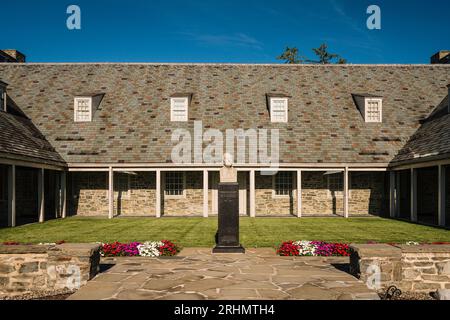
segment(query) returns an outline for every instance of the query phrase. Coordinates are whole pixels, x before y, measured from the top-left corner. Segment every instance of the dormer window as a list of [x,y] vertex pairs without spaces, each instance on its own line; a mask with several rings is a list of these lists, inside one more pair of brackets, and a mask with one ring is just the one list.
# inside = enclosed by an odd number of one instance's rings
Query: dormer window
[[382,97],[369,94],[353,94],[354,100],[364,119],[365,123],[382,123]]
[[366,98],[365,105],[365,121],[368,122],[377,123],[382,122],[382,99],[380,99]]
[[184,122],[188,121],[188,112],[190,97],[188,96],[177,96],[175,97],[171,97],[170,102],[171,100],[171,106],[170,115],[171,121],[176,122]]
[[105,94],[103,93],[92,93],[94,94],[89,94],[77,96],[74,99],[74,122],[91,122],[93,119],[95,110],[99,108],[101,102]]
[[288,122],[288,98],[274,97],[270,97],[269,101],[270,105],[270,112],[271,122],[274,123],[284,123]]
[[77,122],[91,122],[92,120],[92,97],[75,97],[74,100],[74,121]]

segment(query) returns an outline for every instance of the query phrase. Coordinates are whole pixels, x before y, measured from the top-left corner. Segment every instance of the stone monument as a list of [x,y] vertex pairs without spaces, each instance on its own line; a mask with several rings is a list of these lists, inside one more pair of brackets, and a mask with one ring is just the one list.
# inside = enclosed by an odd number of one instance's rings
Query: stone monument
[[233,166],[233,162],[232,158],[229,154],[225,154],[224,159],[224,165],[220,172],[220,180],[218,192],[218,229],[217,233],[216,246],[213,250],[213,253],[244,253],[245,249],[239,244],[239,187],[237,181],[237,171]]

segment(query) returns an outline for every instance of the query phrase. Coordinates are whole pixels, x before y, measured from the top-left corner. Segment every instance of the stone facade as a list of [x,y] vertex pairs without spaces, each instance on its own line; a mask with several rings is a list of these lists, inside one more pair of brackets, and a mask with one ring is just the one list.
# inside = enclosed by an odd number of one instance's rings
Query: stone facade
[[381,215],[385,209],[384,204],[388,202],[388,195],[385,186],[386,180],[385,182],[386,172],[349,172],[349,213],[352,215],[364,214],[377,215]]
[[[155,216],[156,194],[156,177],[154,172],[116,173],[114,175],[114,209],[116,215],[129,216]],[[108,216],[108,177],[106,172],[78,172],[69,174],[69,213],[84,216]],[[342,187],[342,181],[331,185],[328,180],[329,176],[321,172],[313,172],[303,171],[302,176],[302,205],[303,215],[343,215],[343,195],[342,190],[332,190],[338,186]],[[349,212],[353,215],[364,214],[379,215],[383,210],[383,206],[387,200],[384,172],[351,172],[349,180]],[[203,216],[203,174],[200,170],[194,172],[185,172],[185,193],[181,196],[170,196],[164,195],[165,185],[165,173],[161,173],[162,189],[162,206],[161,211],[163,216]],[[255,203],[257,216],[289,216],[297,214],[297,205],[296,174],[292,171],[292,191],[290,195],[277,197],[274,193],[274,177],[270,175],[261,175],[258,171],[255,176]],[[249,215],[249,196],[248,173],[239,171],[238,176],[240,191],[240,215]],[[218,172],[210,172],[208,196],[209,204],[209,211],[211,215],[217,214],[216,202],[217,194]],[[341,180],[343,175],[339,173]]]
[[104,172],[76,172],[69,174],[67,200],[68,198],[68,212],[70,215],[93,216],[108,216],[108,173]]
[[292,173],[292,184],[293,188],[291,194],[287,196],[274,196],[274,188],[273,184],[274,176],[270,175],[262,175],[259,173],[255,173],[255,196],[256,216],[278,216],[282,215],[287,216],[297,214],[297,199],[295,187],[296,185],[295,173]]
[[83,244],[64,244],[60,245],[34,245],[28,246],[24,245],[12,246],[8,246],[0,245],[0,296],[4,295],[9,296],[22,293],[37,291],[44,291],[56,289],[76,289],[84,285],[98,273],[100,260],[99,245]]
[[435,291],[439,289],[450,289],[450,245],[438,245],[408,246],[404,245],[394,246],[384,244],[378,245],[352,245],[352,251],[350,272],[366,283],[376,284],[373,281],[379,277],[379,289],[385,289],[392,285],[394,285],[404,291],[423,292],[428,292]]
[[[328,176],[323,174],[326,172],[310,172],[306,171],[302,173],[302,215],[315,215],[319,214],[324,215],[343,215],[343,198],[342,187],[330,190],[328,180]],[[341,173],[336,174],[340,176],[342,181],[343,174]]]
[[115,213],[124,216],[155,216],[156,192],[156,174],[153,172],[136,172],[136,174],[116,173],[114,175],[114,205]]
[[[165,216],[201,216],[203,213],[203,172],[185,172],[185,195],[175,197],[163,195],[162,205],[163,203],[162,214]],[[162,175],[162,184],[165,185],[164,179],[164,175]]]

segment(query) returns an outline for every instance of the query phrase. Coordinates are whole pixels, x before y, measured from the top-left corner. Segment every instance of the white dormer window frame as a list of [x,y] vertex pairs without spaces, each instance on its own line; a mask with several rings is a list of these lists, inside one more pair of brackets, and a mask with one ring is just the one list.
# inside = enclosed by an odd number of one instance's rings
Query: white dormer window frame
[[287,123],[288,121],[288,98],[278,97],[271,97],[269,101],[270,101],[270,112],[271,122],[274,123]]
[[187,122],[188,120],[189,108],[189,97],[185,96],[187,97],[171,97],[170,100],[170,118],[172,122]]
[[75,97],[74,100],[74,121],[77,122],[91,122],[92,120],[92,97]]
[[381,123],[383,118],[382,117],[382,99],[380,98],[366,98],[365,101],[365,122],[368,123]]

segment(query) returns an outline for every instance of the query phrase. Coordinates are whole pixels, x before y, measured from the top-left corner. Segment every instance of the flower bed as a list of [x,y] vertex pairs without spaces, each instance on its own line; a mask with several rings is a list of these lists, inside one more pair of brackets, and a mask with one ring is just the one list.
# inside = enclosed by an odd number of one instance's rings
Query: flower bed
[[101,244],[101,255],[105,257],[132,256],[152,257],[167,256],[175,256],[180,252],[181,248],[172,242],[168,240],[164,240],[160,241],[150,241],[142,243],[138,242],[126,243],[115,242],[110,244]]
[[350,250],[348,244],[336,243],[328,243],[320,241],[288,241],[282,243],[277,249],[277,254],[281,256],[346,256],[350,256]]

